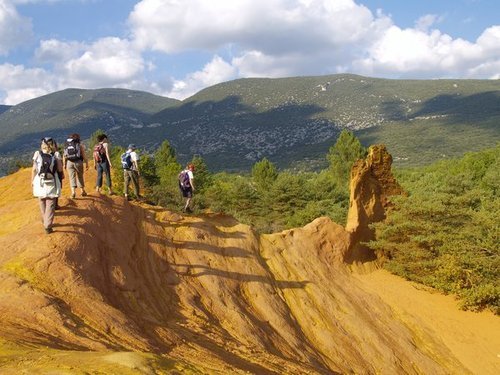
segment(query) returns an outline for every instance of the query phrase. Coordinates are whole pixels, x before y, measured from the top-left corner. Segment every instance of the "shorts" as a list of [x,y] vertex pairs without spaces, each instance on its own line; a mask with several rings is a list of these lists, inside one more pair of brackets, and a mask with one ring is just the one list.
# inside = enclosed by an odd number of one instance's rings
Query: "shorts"
[[191,187],[187,187],[189,188],[181,188],[181,191],[184,198],[192,198],[193,194],[193,191]]

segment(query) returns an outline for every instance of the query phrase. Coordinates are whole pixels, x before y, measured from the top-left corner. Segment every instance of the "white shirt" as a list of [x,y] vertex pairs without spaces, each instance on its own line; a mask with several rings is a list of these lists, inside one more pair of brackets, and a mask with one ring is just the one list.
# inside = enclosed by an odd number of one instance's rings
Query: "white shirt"
[[[54,180],[50,181],[43,181],[38,174],[42,163],[42,159],[40,155],[40,151],[36,151],[34,154],[33,159],[37,166],[37,172],[32,183],[33,187],[33,196],[41,198],[55,198],[61,196],[61,183],[59,179],[58,173],[56,172],[54,176]],[[57,170],[57,160],[61,159],[59,152],[55,152],[54,155],[56,170]]]
[[139,157],[137,153],[134,151],[128,151],[131,157],[132,165],[131,169],[133,170],[137,170],[135,163],[137,163],[139,161]]

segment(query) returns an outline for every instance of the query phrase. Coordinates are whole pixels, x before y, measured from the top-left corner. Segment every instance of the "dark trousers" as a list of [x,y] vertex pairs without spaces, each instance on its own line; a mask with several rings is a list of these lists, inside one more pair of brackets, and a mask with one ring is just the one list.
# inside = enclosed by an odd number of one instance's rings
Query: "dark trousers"
[[111,177],[109,165],[107,161],[105,162],[97,163],[97,178],[96,187],[102,187],[103,179],[103,173],[106,177],[106,184],[109,189],[111,189]]

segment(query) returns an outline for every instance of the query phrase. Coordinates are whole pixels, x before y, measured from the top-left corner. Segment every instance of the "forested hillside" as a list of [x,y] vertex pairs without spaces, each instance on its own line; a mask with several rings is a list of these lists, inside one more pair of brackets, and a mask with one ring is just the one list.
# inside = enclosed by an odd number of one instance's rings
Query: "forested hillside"
[[183,163],[198,155],[202,157],[211,171],[249,171],[255,162],[266,158],[281,168],[316,171],[328,166],[324,156],[343,129],[354,132],[365,146],[377,143],[385,143],[398,166],[424,165],[435,161],[460,156],[467,152],[494,146],[500,139],[500,84],[498,80],[400,80],[378,79],[346,74],[324,76],[271,79],[241,79],[212,86],[181,102],[142,92],[116,89],[84,90],[69,89],[16,105],[0,115],[0,162],[16,158],[23,153],[27,157],[38,144],[38,138],[47,134],[63,140],[67,133],[78,132],[86,140],[97,128],[107,132],[112,143],[123,146],[133,142],[151,154],[166,139],[176,149],[179,160]]
[[[347,74],[317,77],[301,77],[274,79],[244,79],[223,83],[207,88],[190,98],[153,116],[152,121],[163,126],[149,130],[159,137],[165,136],[184,158],[196,154],[201,154],[213,169],[237,169],[244,166],[248,171],[253,163],[265,157],[282,167],[319,168],[326,166],[323,156],[336,140],[341,130],[346,129],[355,133],[365,146],[377,143],[385,143],[393,155],[396,165],[420,165],[494,145],[500,138],[500,82],[496,80],[395,80],[371,78]],[[235,158],[234,162],[228,165],[227,158]]]
[[[115,134],[114,141],[119,144],[128,142],[128,131],[123,131],[122,127],[142,127],[143,122],[152,114],[177,102],[178,101],[144,92],[122,89],[100,89],[94,90],[68,89],[30,100],[15,106],[10,107],[4,112],[0,114],[0,174],[8,168],[9,164],[19,159],[29,160],[33,152],[39,145],[39,139],[47,135],[55,138],[61,144],[70,133],[80,133],[83,139],[89,138],[91,133],[100,128],[104,128]],[[122,139],[116,135],[124,133]]]

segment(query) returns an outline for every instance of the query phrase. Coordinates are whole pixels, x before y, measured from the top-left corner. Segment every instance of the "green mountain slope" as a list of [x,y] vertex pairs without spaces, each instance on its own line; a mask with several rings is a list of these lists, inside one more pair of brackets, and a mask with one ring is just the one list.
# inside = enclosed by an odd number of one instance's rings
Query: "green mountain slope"
[[[347,128],[357,133],[366,144],[377,142],[387,143],[397,162],[415,165],[435,160],[443,155],[454,156],[495,144],[500,138],[500,80],[399,80],[377,79],[344,74],[318,77],[303,77],[276,79],[243,79],[212,86],[187,99],[178,105],[167,109],[153,116],[151,122],[163,125],[148,132],[167,137],[182,155],[202,154],[213,167],[247,167],[264,156],[283,166],[288,166],[304,159],[321,164],[328,149],[334,142],[341,129]],[[427,144],[431,152],[422,154],[421,144]],[[228,164],[228,157],[235,161]],[[469,142],[472,136],[475,142]]]
[[55,136],[65,136],[71,128],[86,137],[97,128],[102,128],[109,134],[113,143],[125,145],[133,141],[144,150],[152,151],[167,138],[176,149],[181,162],[191,159],[193,155],[202,155],[211,170],[245,170],[265,156],[282,167],[298,166],[317,169],[327,164],[324,156],[342,129],[346,128],[356,133],[364,144],[386,143],[397,165],[421,165],[443,158],[459,156],[466,152],[494,146],[500,139],[500,80],[400,80],[378,79],[346,74],[325,76],[272,79],[241,79],[212,86],[181,102],[144,93],[125,90],[66,90],[18,105],[0,115],[0,157],[16,150],[33,149],[39,135],[48,132]]
[[0,114],[1,114],[6,111],[10,109],[11,107],[12,106],[4,105],[0,105]]
[[48,134],[54,137],[63,139],[69,133],[75,132],[79,133],[85,138],[98,128],[109,130],[116,130],[123,126],[142,126],[142,122],[151,115],[176,103],[176,100],[163,97],[144,92],[121,89],[103,89],[93,90],[67,89],[24,102],[11,108],[0,115],[0,154],[25,150],[37,146],[40,137]]

